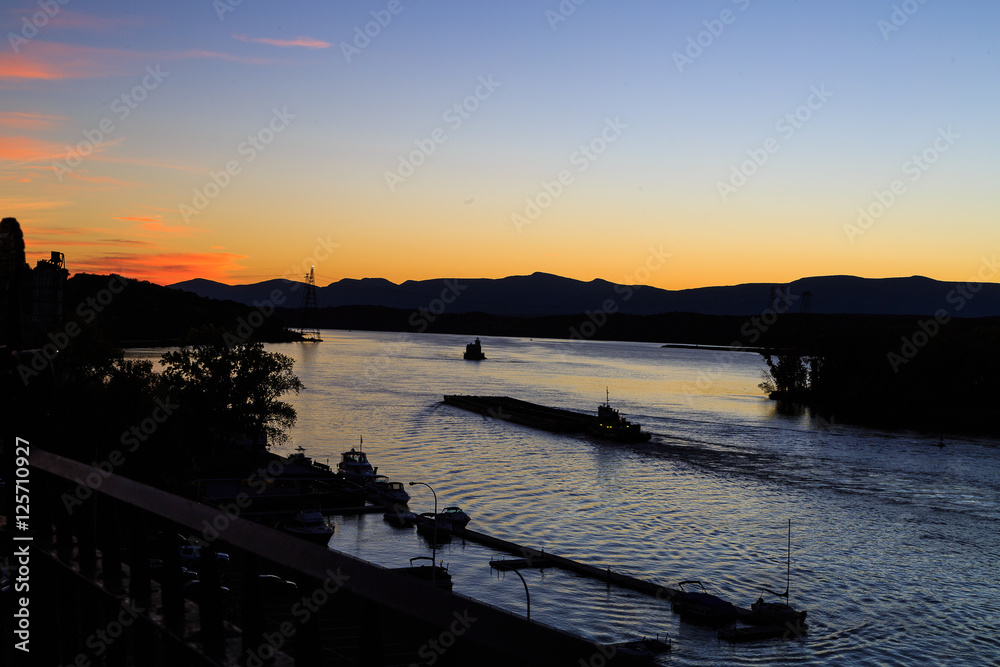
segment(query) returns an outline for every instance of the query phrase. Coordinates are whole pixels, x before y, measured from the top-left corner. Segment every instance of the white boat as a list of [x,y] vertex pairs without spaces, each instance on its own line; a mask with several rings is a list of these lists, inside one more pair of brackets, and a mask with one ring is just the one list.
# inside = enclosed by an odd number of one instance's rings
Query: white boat
[[404,485],[400,482],[392,482],[386,475],[375,475],[365,482],[364,489],[366,494],[373,503],[387,507],[406,506],[411,497],[406,491]]
[[362,485],[375,478],[377,471],[377,467],[373,467],[368,460],[366,453],[360,450],[356,450],[352,447],[350,451],[342,453],[342,458],[338,465],[338,473],[346,479]]

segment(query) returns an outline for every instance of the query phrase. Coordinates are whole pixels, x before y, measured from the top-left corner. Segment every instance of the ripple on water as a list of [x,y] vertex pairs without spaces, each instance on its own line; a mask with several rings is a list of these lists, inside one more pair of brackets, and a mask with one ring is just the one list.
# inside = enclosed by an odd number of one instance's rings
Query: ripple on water
[[[845,427],[817,428],[807,418],[776,415],[773,404],[753,394],[762,366],[757,355],[722,356],[706,351],[661,349],[652,345],[495,339],[485,341],[505,363],[465,364],[458,359],[465,337],[378,335],[330,331],[310,358],[299,354],[296,370],[310,390],[291,398],[301,417],[294,436],[316,459],[333,459],[362,433],[374,464],[393,478],[431,483],[442,505],[460,505],[472,514],[474,529],[667,584],[693,578],[742,605],[756,598],[764,585],[779,590],[784,584],[787,519],[792,518],[792,600],[809,611],[811,634],[802,640],[732,647],[718,641],[713,632],[678,622],[666,603],[556,570],[524,572],[532,594],[532,617],[603,642],[667,631],[675,641],[675,652],[662,665],[883,665],[996,664],[1000,659],[996,574],[1000,549],[1000,469],[994,441],[955,440],[942,450],[918,435]],[[618,445],[540,432],[440,405],[443,393],[506,394],[553,405],[590,410],[603,398],[605,385],[624,412],[658,435],[640,446]],[[522,614],[525,593],[518,578],[491,576],[489,549],[455,540],[440,551],[455,573],[456,590]],[[403,566],[411,555],[430,555],[430,546],[412,532],[391,531],[378,517],[340,518],[334,546],[384,564]],[[434,501],[426,487],[413,487],[411,507],[426,512]],[[708,369],[713,370],[711,388],[687,392]]]

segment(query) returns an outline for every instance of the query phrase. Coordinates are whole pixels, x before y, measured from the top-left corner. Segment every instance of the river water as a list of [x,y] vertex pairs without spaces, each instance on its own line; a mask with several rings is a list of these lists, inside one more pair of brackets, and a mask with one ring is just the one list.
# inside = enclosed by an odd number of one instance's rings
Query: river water
[[[482,340],[487,361],[469,363],[461,358],[467,336],[325,331],[321,344],[275,344],[268,348],[291,356],[306,390],[290,399],[300,415],[284,454],[301,444],[314,459],[335,465],[341,453],[361,439],[372,463],[394,480],[426,482],[436,491],[440,506],[459,505],[472,516],[471,528],[534,547],[671,586],[696,578],[714,593],[746,608],[765,587],[785,588],[787,528],[791,519],[791,603],[808,611],[809,634],[805,638],[733,646],[718,640],[714,631],[679,622],[666,602],[559,570],[523,570],[530,593],[532,619],[606,643],[667,632],[675,650],[657,661],[673,665],[1000,665],[1000,440],[879,430],[827,423],[806,415],[782,415],[757,387],[764,367],[759,354],[662,347],[655,344],[488,337]],[[654,435],[649,443],[623,444],[534,430],[441,404],[443,393],[505,395],[551,406],[593,412],[608,390],[613,405]],[[488,567],[493,550],[457,540],[438,548],[437,556],[450,566],[456,591],[524,615],[526,591],[515,574],[499,577]],[[392,529],[377,515],[335,518],[337,531],[329,546],[386,566],[406,566],[411,556],[431,555],[431,546],[414,532]],[[426,486],[412,486],[411,510],[432,511],[434,499]]]

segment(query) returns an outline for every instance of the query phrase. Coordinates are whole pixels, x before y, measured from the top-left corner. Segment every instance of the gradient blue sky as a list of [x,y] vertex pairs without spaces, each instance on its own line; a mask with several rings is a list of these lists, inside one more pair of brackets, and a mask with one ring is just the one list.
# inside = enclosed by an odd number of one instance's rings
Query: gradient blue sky
[[[745,282],[784,282],[808,275],[847,274],[875,277],[920,274],[943,280],[969,280],[1000,245],[999,204],[994,189],[1000,130],[995,119],[1000,79],[1000,5],[989,2],[765,2],[750,0],[687,3],[586,1],[553,27],[560,2],[437,2],[400,0],[401,11],[349,62],[340,48],[391,2],[279,3],[246,0],[221,15],[211,1],[127,4],[72,0],[25,42],[13,39],[40,9],[29,2],[4,9],[0,65],[0,213],[22,221],[32,259],[61,248],[72,271],[115,271],[164,283],[200,276],[237,284],[298,274],[314,263],[321,285],[345,277],[379,276],[395,281],[439,277],[494,277],[544,271],[586,280],[596,278],[677,288]],[[439,127],[446,138],[413,174],[391,189],[385,175]],[[770,138],[778,148],[740,187],[721,194],[720,185]],[[731,22],[680,72],[674,57],[725,11]],[[120,120],[113,101],[142,83],[147,66],[169,74]],[[295,116],[250,162],[240,144],[272,122],[275,109]],[[456,128],[443,115],[476,91],[480,77],[501,84]],[[71,172],[57,166],[104,118],[116,125]],[[625,128],[583,172],[577,151],[616,119]],[[775,124],[808,101],[813,88],[832,93],[791,136]],[[195,215],[184,209],[234,159],[240,171]],[[566,169],[570,181],[546,209],[529,221],[527,200],[545,201],[544,187]],[[927,149],[939,159],[924,171],[906,161]],[[876,192],[890,191],[895,180],[901,193],[881,212]],[[861,227],[858,208],[877,214]],[[886,32],[896,11],[898,30]]]

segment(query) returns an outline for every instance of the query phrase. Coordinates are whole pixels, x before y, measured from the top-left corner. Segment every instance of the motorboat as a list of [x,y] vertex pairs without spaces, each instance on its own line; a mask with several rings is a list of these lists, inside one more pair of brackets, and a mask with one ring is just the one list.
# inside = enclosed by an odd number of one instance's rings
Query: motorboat
[[391,525],[401,528],[410,528],[416,523],[417,515],[408,511],[400,511],[396,510],[386,512],[382,515],[384,520]]
[[416,524],[417,532],[425,536],[450,537],[453,530],[453,525],[450,521],[438,514],[436,515],[432,512],[425,512],[416,516]]
[[[452,577],[446,565],[438,565],[433,558],[425,556],[418,556],[410,559],[410,566],[402,568],[392,568],[392,571],[419,579],[428,583],[435,587],[451,591],[453,586]],[[429,564],[414,565],[414,561],[429,561]]]
[[443,511],[436,516],[446,521],[454,527],[461,528],[465,528],[471,519],[467,513],[457,506],[453,506],[449,507],[445,507]]
[[370,502],[387,507],[401,507],[406,506],[410,499],[410,495],[406,491],[404,485],[400,482],[392,482],[386,475],[375,475],[365,482],[364,490]]
[[365,452],[356,449],[352,447],[349,452],[343,452],[341,461],[338,464],[338,473],[347,480],[363,485],[367,482],[375,478],[377,471],[377,467],[373,467],[368,460]]
[[334,527],[320,512],[312,511],[310,512],[300,512],[292,518],[278,522],[277,528],[288,534],[322,544],[327,544],[334,533]]

